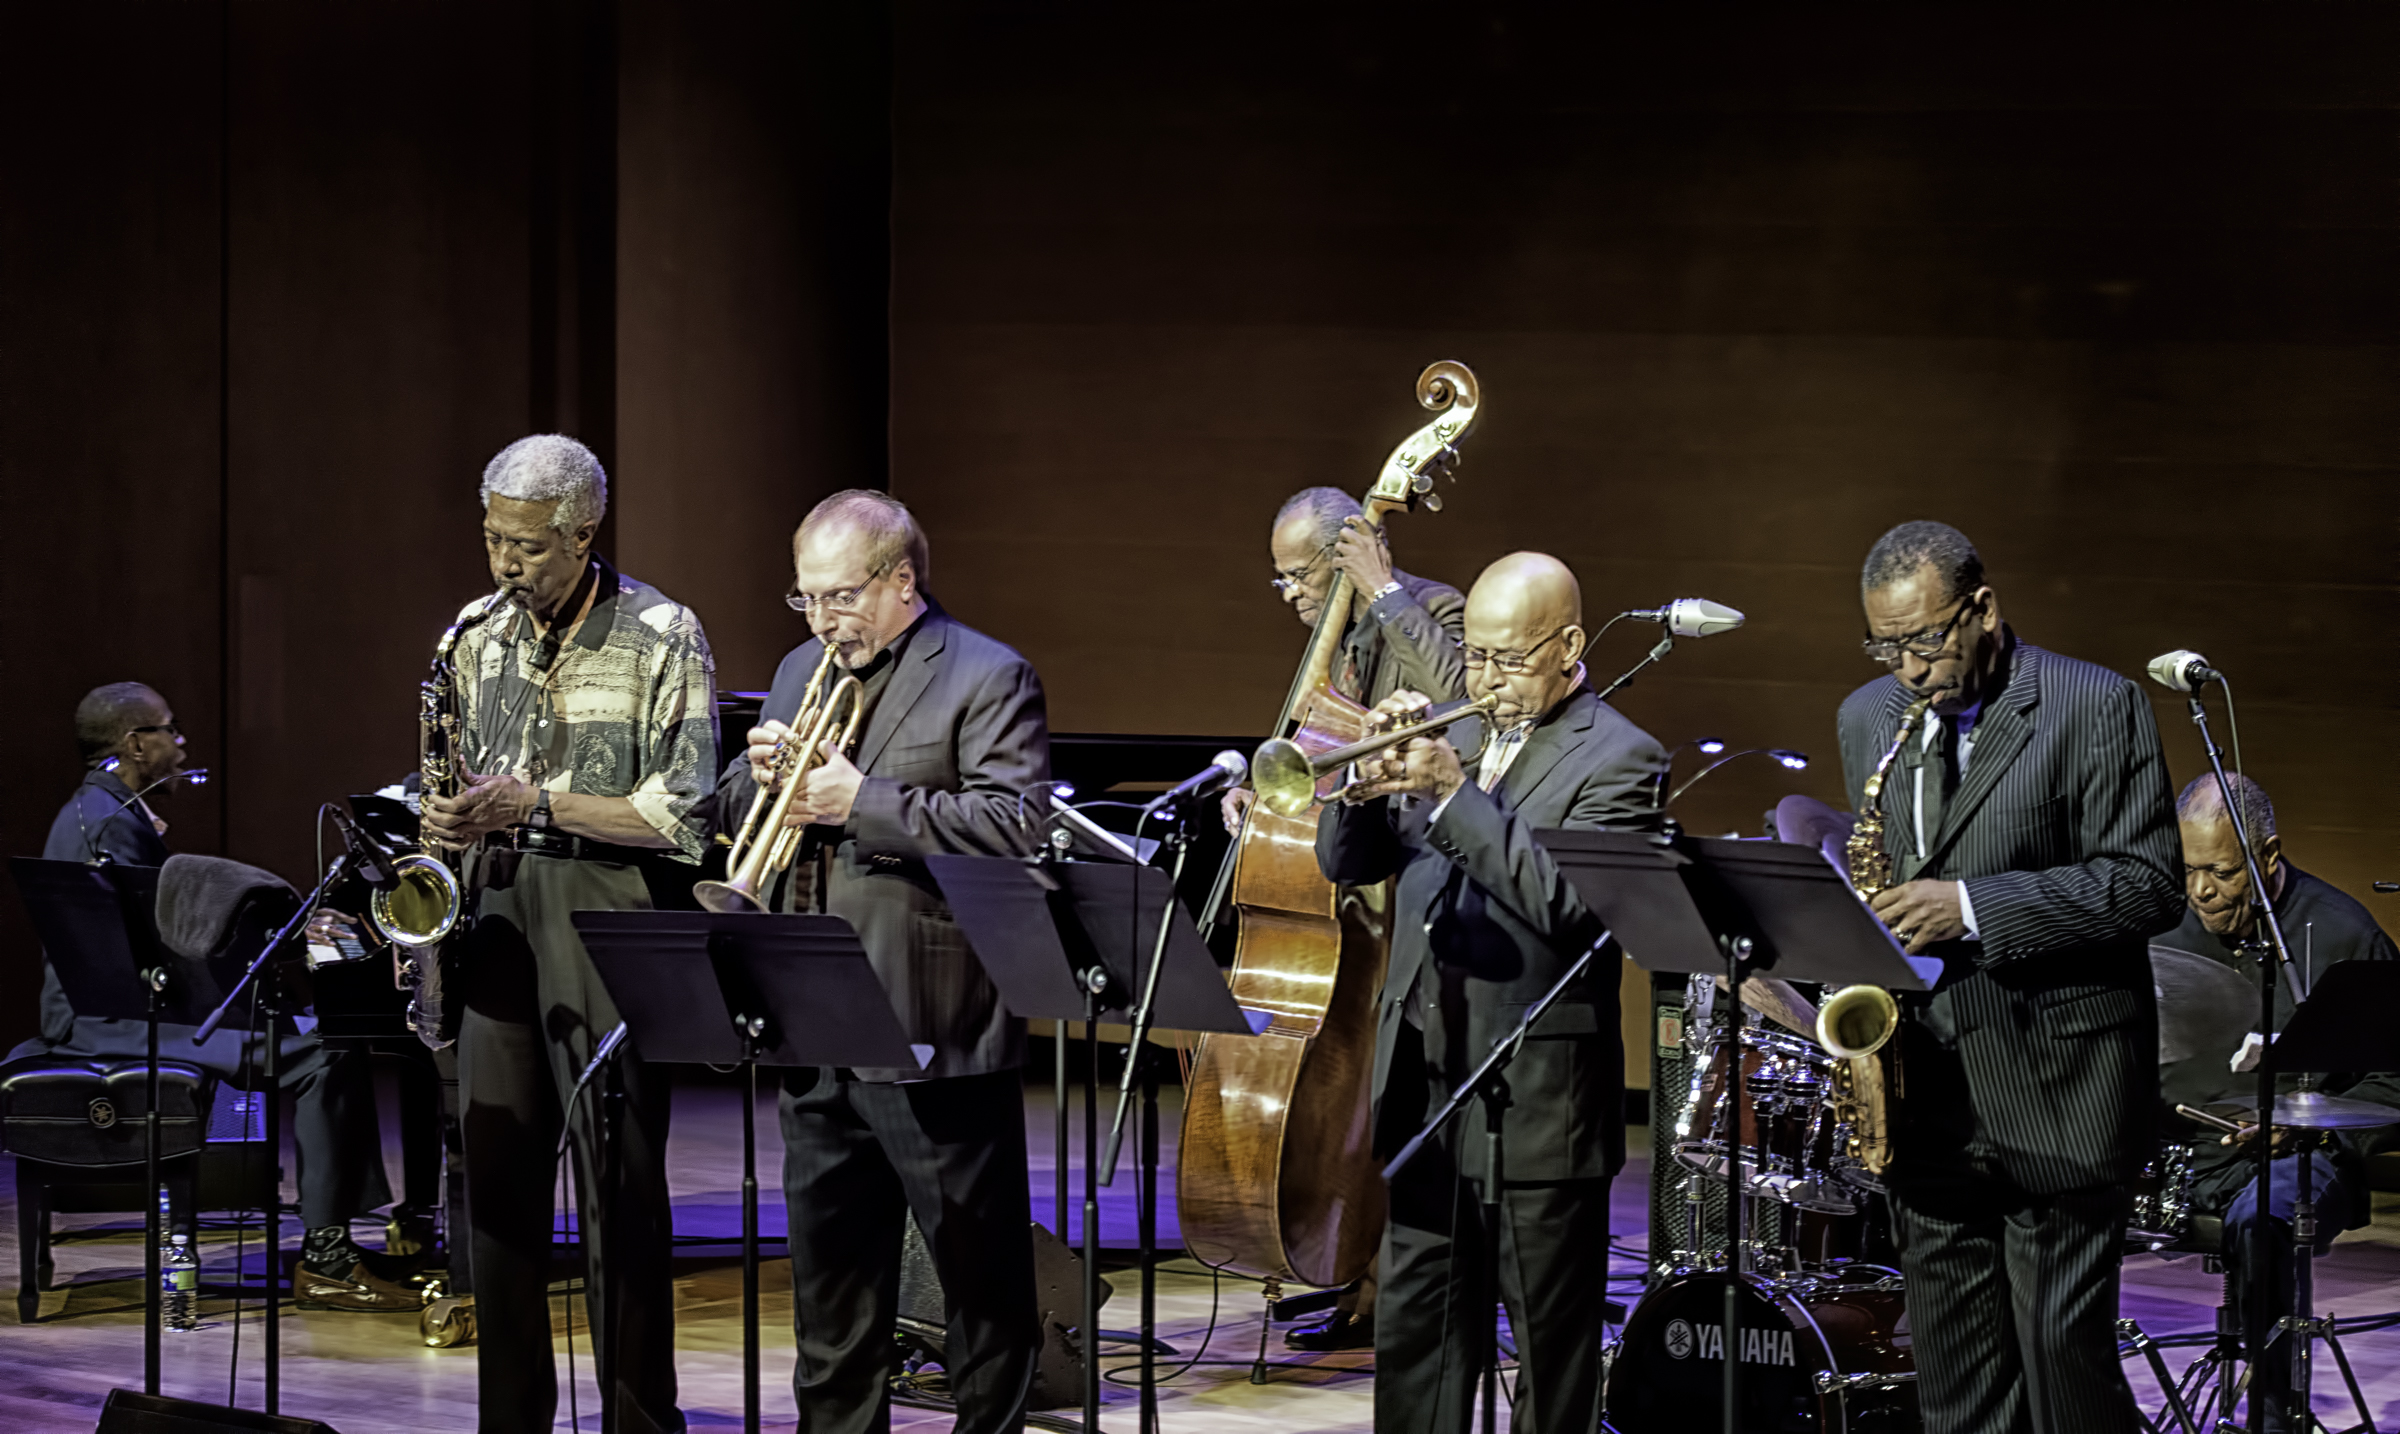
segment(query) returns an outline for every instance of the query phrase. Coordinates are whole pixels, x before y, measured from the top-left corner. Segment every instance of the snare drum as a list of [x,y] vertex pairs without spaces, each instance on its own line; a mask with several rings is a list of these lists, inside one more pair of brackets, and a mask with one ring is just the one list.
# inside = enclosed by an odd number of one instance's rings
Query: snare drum
[[1727,1044],[1721,1031],[1711,1037],[1707,1060],[1695,1066],[1688,1096],[1676,1127],[1676,1156],[1686,1166],[1721,1178],[1726,1172],[1729,1147],[1738,1139],[1743,1180],[1752,1193],[1809,1210],[1848,1215],[1858,1208],[1857,1192],[1833,1176],[1837,1133],[1829,1100],[1836,1059],[1810,1039],[1763,1028],[1745,1027],[1741,1033],[1743,1052],[1741,1107],[1737,1136],[1729,1137],[1724,1110],[1728,1060]]

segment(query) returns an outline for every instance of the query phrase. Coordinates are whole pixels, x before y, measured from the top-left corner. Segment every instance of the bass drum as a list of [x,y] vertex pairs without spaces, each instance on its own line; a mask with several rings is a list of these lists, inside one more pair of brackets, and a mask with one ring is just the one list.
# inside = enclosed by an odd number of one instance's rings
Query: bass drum
[[[1739,1295],[1742,1428],[1750,1434],[1911,1434],[1920,1429],[1910,1332],[1897,1274],[1872,1267],[1850,1266],[1842,1279],[1803,1279],[1771,1283],[1745,1275]],[[1646,1296],[1631,1314],[1608,1375],[1605,1404],[1608,1425],[1620,1434],[1681,1434],[1722,1427],[1724,1276],[1695,1272],[1667,1280]]]

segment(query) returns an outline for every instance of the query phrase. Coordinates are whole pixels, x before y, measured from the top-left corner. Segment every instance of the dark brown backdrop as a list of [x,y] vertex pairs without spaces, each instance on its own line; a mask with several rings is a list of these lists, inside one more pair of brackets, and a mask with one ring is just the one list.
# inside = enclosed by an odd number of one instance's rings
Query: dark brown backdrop
[[[618,483],[609,543],[626,567],[701,609],[728,688],[761,686],[798,627],[778,606],[789,526],[825,490],[885,478],[928,518],[943,599],[1037,660],[1061,730],[1252,732],[1269,720],[1302,636],[1264,586],[1266,517],[1298,485],[1361,487],[1416,416],[1408,385],[1437,356],[1473,364],[1488,402],[1448,512],[1396,525],[1403,564],[1460,583],[1512,547],[1548,547],[1579,567],[1595,614],[1697,592],[1750,611],[1744,632],[1686,646],[1622,699],[1657,734],[1832,750],[1831,710],[1857,680],[1855,565],[1889,522],[1939,515],[1977,536],[2024,636],[2131,672],[2164,647],[2198,646],[2242,682],[2249,767],[2277,794],[2296,858],[2362,894],[2395,836],[2392,517],[2400,266],[2393,265],[2396,21],[2374,7],[2074,13],[1825,9],[1673,15],[1510,6],[1199,7],[673,4],[18,6],[0,24],[0,592],[8,605],[5,850],[32,851],[75,774],[66,714],[89,685],[135,675],[164,687],[220,783],[165,806],[184,849],[228,851],[306,881],[313,804],[397,776],[411,760],[410,691],[442,619],[479,587],[473,482],[484,459],[522,431],[560,426],[595,443]],[[1688,799],[1695,828],[1749,830],[1790,778],[1744,763]],[[0,1037],[27,1026],[31,947],[12,893],[0,902]],[[2161,702],[2178,776],[2199,768],[2179,707]],[[1629,665],[1651,632],[1617,630],[1593,665]]]

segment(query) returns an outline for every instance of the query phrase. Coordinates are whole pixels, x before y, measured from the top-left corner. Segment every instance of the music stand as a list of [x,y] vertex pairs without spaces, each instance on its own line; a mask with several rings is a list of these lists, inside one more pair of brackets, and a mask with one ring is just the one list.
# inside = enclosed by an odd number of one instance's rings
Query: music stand
[[1769,970],[1786,979],[1835,984],[1873,984],[1896,990],[1928,990],[1941,973],[1940,960],[1909,956],[1818,848],[1784,843],[1632,833],[1546,830],[1535,835],[1582,898],[1645,970],[1704,974],[1722,971],[1727,983],[1728,1060],[1724,1107],[1730,1118],[1723,1342],[1723,1429],[1730,1434],[1741,1428],[1739,1313],[1744,1186],[1739,1140],[1744,1012],[1739,993],[1746,976]]
[[[1019,1016],[1085,1022],[1088,1056],[1085,1100],[1082,1351],[1085,1434],[1098,1434],[1098,1349],[1098,1023],[1105,1014],[1133,1017],[1147,1008],[1150,1028],[1249,1036],[1265,1024],[1239,1007],[1187,914],[1173,903],[1170,875],[1143,866],[1111,862],[1033,862],[1007,858],[934,855],[926,860],[971,945],[1011,1011]],[[1145,1070],[1141,1169],[1137,1189],[1142,1279],[1142,1424],[1146,1431],[1155,1421],[1155,1263],[1158,1144],[1155,1076]],[[1139,1047],[1128,1049],[1128,1062],[1141,1061]],[[1156,973],[1156,999],[1148,999],[1152,972]]]
[[[147,1027],[144,1207],[146,1211],[144,1393],[157,1396],[160,1388],[162,1329],[159,1246],[164,1236],[155,1197],[160,1184],[159,1029],[164,1019],[196,1024],[212,1003],[194,999],[194,981],[172,981],[156,931],[155,908],[159,868],[11,857],[9,867],[58,980],[78,1017],[144,1021]],[[182,962],[186,972],[205,970]]]
[[[2400,1029],[2393,1028],[2388,1015],[2400,1002],[2400,964],[2347,959],[2322,972],[2262,1056],[2262,1066],[2277,1074],[2303,1074],[2303,1090],[2313,1088],[2305,1076],[2334,1073],[2369,1074],[2400,1070]],[[2333,1319],[2315,1316],[2313,1276],[2316,1209],[2312,1164],[2304,1150],[2298,1166],[2300,1182],[2292,1217],[2293,1307],[2278,1320],[2275,1333],[2292,1335],[2290,1411],[2305,1416],[2312,1407],[2313,1342],[2321,1338],[2328,1344],[2363,1421],[2371,1422],[2366,1400],[2335,1333]],[[2271,1335],[2262,1342],[2261,1356],[2274,1341]],[[2259,1117],[2260,1125],[2272,1125],[2272,1114]]]
[[829,1066],[923,1069],[932,1049],[910,1043],[854,930],[845,919],[828,915],[598,910],[574,912],[572,919],[634,1046],[648,1063],[739,1066],[743,1074],[743,1183],[744,1429],[753,1434],[760,1428],[759,1250],[756,1139],[756,1068]]

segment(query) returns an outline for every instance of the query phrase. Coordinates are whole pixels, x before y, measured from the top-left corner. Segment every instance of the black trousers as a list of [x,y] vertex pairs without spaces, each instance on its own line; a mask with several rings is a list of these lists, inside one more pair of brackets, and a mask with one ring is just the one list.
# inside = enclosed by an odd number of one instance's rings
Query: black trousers
[[458,1043],[469,1250],[478,1317],[479,1428],[489,1434],[550,1429],[558,1403],[548,1300],[557,1149],[562,1127],[570,1128],[586,1274],[589,1339],[602,1395],[601,1426],[614,1434],[671,1434],[684,1428],[674,1371],[671,1218],[664,1168],[669,1119],[668,1079],[623,1048],[568,1117],[565,1105],[576,1079],[618,1017],[568,918],[574,910],[640,908],[650,904],[638,871],[597,863],[527,856],[508,886],[487,889],[458,968],[467,1000]]
[[[1600,1403],[1609,1228],[1607,1179],[1517,1184],[1503,1180],[1499,1266],[1492,1268],[1482,1201],[1481,1146],[1474,1145],[1463,1173],[1456,1145],[1431,1141],[1393,1180],[1374,1305],[1376,1434],[1462,1434],[1475,1425],[1477,1372],[1496,1347],[1495,1304],[1505,1304],[1518,1354],[1511,1428],[1526,1434],[1579,1434],[1591,1427]],[[1386,1088],[1395,1092],[1422,1087],[1438,1104],[1449,1092],[1428,1073],[1416,1031],[1404,1030]]]
[[1924,1427],[1928,1434],[2127,1434],[2141,1427],[2116,1351],[2122,1247],[2127,1215],[2127,1193],[2116,1185],[2041,1197],[2020,1190],[2001,1173],[1979,1163],[1917,1174],[1893,1191]]
[[1022,1427],[1042,1336],[1033,1275],[1022,1080],[1018,1071],[900,1083],[865,1082],[819,1068],[787,1074],[779,1101],[797,1349],[794,1383],[802,1428],[812,1434],[880,1434],[890,1428],[889,1388],[905,1220],[913,1211],[946,1294],[947,1374],[957,1403],[957,1434],[1012,1434]]

